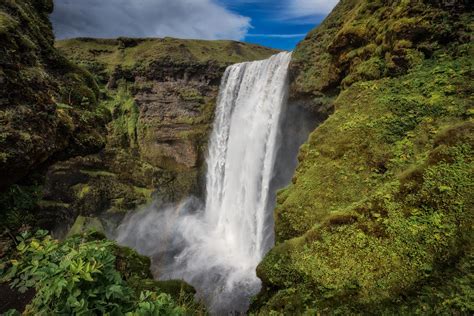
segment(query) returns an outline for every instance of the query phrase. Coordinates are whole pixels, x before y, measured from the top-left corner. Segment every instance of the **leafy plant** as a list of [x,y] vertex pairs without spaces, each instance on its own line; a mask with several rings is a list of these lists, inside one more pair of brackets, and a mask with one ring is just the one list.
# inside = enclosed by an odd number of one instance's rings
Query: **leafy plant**
[[1,281],[10,283],[11,287],[23,292],[30,288],[34,288],[37,293],[25,311],[25,315],[181,315],[186,312],[186,308],[177,305],[170,295],[162,293],[155,293],[148,291],[143,291],[137,296],[135,292],[122,278],[121,274],[116,269],[116,258],[114,254],[115,245],[112,241],[102,240],[92,240],[91,235],[75,236],[62,242],[55,240],[45,231],[39,231],[34,234],[27,232],[18,237],[18,258],[9,261],[11,266],[3,276]]

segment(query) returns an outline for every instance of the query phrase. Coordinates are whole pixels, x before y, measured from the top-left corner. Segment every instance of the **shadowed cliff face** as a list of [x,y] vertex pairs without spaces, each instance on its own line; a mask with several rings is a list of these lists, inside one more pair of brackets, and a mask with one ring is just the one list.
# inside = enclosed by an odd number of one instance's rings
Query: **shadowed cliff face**
[[22,178],[35,168],[49,160],[95,151],[104,146],[103,136],[106,118],[98,111],[97,104],[98,88],[92,77],[84,70],[71,63],[53,47],[54,39],[47,16],[52,10],[52,1],[33,1],[5,0],[0,3],[0,175],[0,189],[4,189]]
[[289,187],[279,192],[275,212],[276,245],[257,268],[257,273],[263,282],[263,289],[250,309],[257,314],[361,314],[472,314],[472,280],[473,237],[471,228],[474,218],[472,185],[474,181],[472,104],[473,86],[473,18],[471,1],[380,1],[342,0],[322,24],[297,46],[291,66],[292,80],[290,95],[291,104],[306,107],[325,120],[310,136],[300,150],[298,167]]

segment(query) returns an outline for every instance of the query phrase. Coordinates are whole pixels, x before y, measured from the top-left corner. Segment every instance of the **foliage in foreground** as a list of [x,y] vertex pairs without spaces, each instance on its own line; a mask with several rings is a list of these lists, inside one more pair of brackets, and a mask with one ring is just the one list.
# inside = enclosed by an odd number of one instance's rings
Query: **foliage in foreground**
[[18,237],[17,258],[9,261],[10,268],[2,275],[2,282],[10,282],[11,287],[23,293],[30,288],[35,288],[36,295],[24,312],[25,315],[182,315],[188,313],[189,303],[180,299],[179,303],[168,294],[148,291],[138,291],[130,286],[122,277],[121,273],[117,269],[116,257],[114,253],[117,247],[113,242],[105,240],[93,240],[92,235],[74,236],[62,242],[55,240],[44,231],[39,231],[33,235],[27,232]]

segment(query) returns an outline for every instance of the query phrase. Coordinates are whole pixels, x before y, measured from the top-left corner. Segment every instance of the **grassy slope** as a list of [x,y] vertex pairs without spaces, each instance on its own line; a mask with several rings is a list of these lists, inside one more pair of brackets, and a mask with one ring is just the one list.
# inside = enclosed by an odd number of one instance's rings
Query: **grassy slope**
[[[472,30],[472,17],[460,5],[455,13],[420,1],[409,4],[402,0],[389,5],[377,5],[378,1],[342,1],[322,27],[311,34],[295,53],[294,67],[299,71],[293,85],[293,97],[312,95],[316,107],[322,105],[321,100],[329,95],[336,112],[312,134],[299,153],[300,164],[291,186],[279,193],[276,214],[276,229],[278,244],[258,268],[258,273],[264,282],[264,289],[253,305],[253,311],[265,314],[274,311],[289,313],[316,312],[327,314],[348,313],[387,314],[473,313],[472,271],[473,173],[474,124],[472,119],[473,89],[473,47],[468,35]],[[382,70],[371,76],[367,75],[365,60],[375,59]],[[399,29],[413,29],[414,23],[424,26],[423,36],[415,38]],[[358,43],[354,36],[343,45],[343,41],[359,31],[364,35]],[[451,37],[447,43],[442,30],[449,30]],[[400,41],[411,47],[399,51]],[[377,27],[377,17],[384,17],[382,26]]]
[[141,65],[146,66],[152,62],[168,60],[174,63],[201,63],[212,62],[222,65],[267,58],[278,51],[260,46],[231,41],[221,41],[187,40],[170,38],[156,39],[132,39],[128,38],[110,39],[94,39],[81,38],[77,39],[65,40],[56,42],[56,47],[63,52],[72,60],[89,68],[99,68],[109,73],[119,66],[125,68],[134,68]]

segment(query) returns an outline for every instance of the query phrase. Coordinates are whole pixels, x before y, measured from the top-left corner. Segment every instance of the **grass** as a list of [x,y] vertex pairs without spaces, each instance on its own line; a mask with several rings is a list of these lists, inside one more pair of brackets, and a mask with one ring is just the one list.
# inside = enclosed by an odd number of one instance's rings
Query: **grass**
[[18,22],[8,14],[5,12],[0,12],[0,34],[4,34],[10,31],[15,28],[18,24]]
[[113,39],[90,39],[81,38],[77,39],[65,40],[56,42],[56,47],[72,59],[88,67],[105,70],[109,74],[118,66],[128,69],[146,66],[153,62],[168,60],[178,64],[183,63],[203,63],[212,62],[222,65],[246,61],[264,59],[276,53],[278,51],[256,45],[230,41],[223,41],[187,40],[170,38],[154,39],[129,39],[125,38]]

